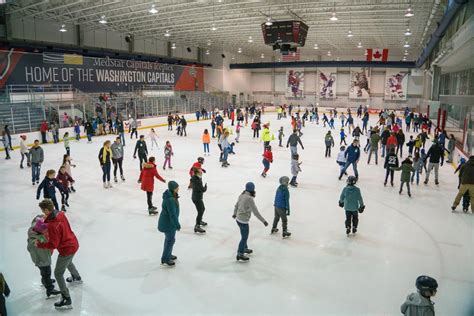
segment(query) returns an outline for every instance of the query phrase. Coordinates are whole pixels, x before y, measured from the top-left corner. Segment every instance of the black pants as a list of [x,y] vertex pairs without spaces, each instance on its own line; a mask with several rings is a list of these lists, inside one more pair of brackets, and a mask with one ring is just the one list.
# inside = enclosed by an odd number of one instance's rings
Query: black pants
[[142,164],[145,162],[147,162],[147,158],[146,154],[139,154],[138,157],[139,157],[140,171],[142,170]]
[[68,204],[69,193],[67,189],[63,192],[61,192],[61,196],[62,206],[66,205],[67,204]]
[[200,224],[202,221],[203,216],[205,209],[205,207],[202,199],[200,200],[194,200],[193,198],[193,204],[194,202],[197,211],[196,222],[196,226],[200,225]]
[[46,136],[46,132],[41,132],[42,139],[42,143],[45,144],[47,143]]
[[120,175],[123,176],[123,170],[122,166],[123,158],[118,158],[120,159],[112,159],[114,167],[114,177],[116,177],[117,173],[117,169],[120,169]]
[[400,157],[404,156],[403,155],[403,149],[404,143],[399,144],[397,146],[396,153],[398,156],[399,151],[400,153]]
[[134,133],[135,135],[135,137],[138,138],[137,128],[136,130],[136,128],[132,128],[131,131],[131,137],[130,137],[132,140]]
[[258,129],[254,129],[253,136],[254,139],[255,137],[258,138],[259,136],[259,130]]
[[43,197],[46,199],[50,199],[53,203],[55,207],[56,210],[59,210],[59,206],[55,195],[51,197],[45,197],[47,196]]
[[52,290],[54,289],[54,285],[52,282],[51,276],[52,272],[51,270],[51,266],[46,266],[44,267],[38,267],[40,271],[41,277],[41,281],[44,286],[47,290]]
[[331,146],[326,146],[325,157],[331,157]]
[[149,209],[153,208],[153,201],[152,203],[153,192],[146,192],[147,197],[147,201],[148,207]]
[[410,181],[401,181],[400,185],[400,189],[399,192],[401,193],[403,190],[403,185],[406,184],[408,194],[411,194],[410,187]]
[[22,157],[21,159],[20,166],[23,166],[23,162],[25,157],[27,158],[27,166],[30,166],[31,165],[30,160],[30,155],[27,151],[27,153],[21,153],[21,157]]
[[390,174],[390,182],[393,186],[394,174],[394,170],[389,167],[387,167],[385,176],[385,180],[384,183],[386,184],[389,176]]
[[172,128],[172,122],[168,122],[168,130],[172,130],[170,131],[174,130]]
[[284,209],[275,207],[274,210],[274,219],[272,228],[277,228],[280,218],[282,219],[282,227],[283,231],[287,231],[287,223],[288,223],[287,219],[286,210]]
[[183,132],[186,137],[187,135],[186,130],[186,126],[182,126],[180,130],[180,136],[183,136]]
[[7,316],[7,312],[5,304],[5,298],[3,294],[0,294],[0,315],[3,316]]
[[356,211],[346,211],[346,219],[345,224],[346,228],[351,228],[351,222],[353,228],[357,228],[359,220],[358,219],[358,212]]

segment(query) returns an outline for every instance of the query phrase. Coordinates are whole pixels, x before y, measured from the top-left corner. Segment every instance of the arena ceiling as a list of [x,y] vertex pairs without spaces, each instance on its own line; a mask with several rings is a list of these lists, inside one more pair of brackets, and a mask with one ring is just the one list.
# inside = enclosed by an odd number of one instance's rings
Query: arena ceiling
[[[38,18],[52,20],[60,24],[70,25],[79,24],[89,30],[104,28],[130,34],[138,38],[157,38],[178,44],[237,52],[239,47],[245,55],[258,56],[263,53],[271,55],[272,49],[264,44],[260,25],[270,19],[274,21],[300,19],[310,26],[305,47],[301,50],[303,55],[326,55],[330,50],[333,56],[346,56],[363,54],[366,48],[388,48],[391,55],[402,56],[407,49],[409,61],[416,58],[434,30],[446,7],[446,0],[349,0],[329,1],[299,0],[287,1],[273,0],[211,0],[185,1],[181,0],[163,1],[128,0],[18,0],[8,4],[7,13],[11,13],[11,18]],[[405,17],[409,7],[415,16]],[[334,11],[338,21],[330,21]],[[408,29],[412,32],[409,36],[405,35]],[[350,30],[354,36],[347,37]],[[98,23],[103,19],[107,23]],[[410,47],[404,47],[407,41]],[[170,36],[164,36],[168,32]]]

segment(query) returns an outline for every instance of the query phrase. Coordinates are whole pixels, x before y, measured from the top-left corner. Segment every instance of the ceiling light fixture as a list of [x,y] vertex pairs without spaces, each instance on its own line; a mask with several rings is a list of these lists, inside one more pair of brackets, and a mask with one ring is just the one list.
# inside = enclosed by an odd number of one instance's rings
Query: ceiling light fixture
[[403,34],[406,36],[411,36],[412,34],[411,30],[409,29],[411,28],[407,28],[405,33]]
[[216,29],[218,28],[214,25],[216,24],[212,24],[211,30],[214,31],[218,30]]
[[315,50],[319,49],[317,42],[316,44],[315,42],[314,47]]
[[105,15],[102,15],[100,20],[99,21],[100,24],[106,24],[107,22],[105,18]]
[[327,56],[331,56],[331,51],[328,51],[327,54]]
[[211,46],[211,41],[209,39],[207,42],[207,46]]
[[154,3],[151,7],[151,10],[150,8],[149,13],[154,14],[158,13],[158,10],[156,9]]
[[207,55],[211,54],[210,53],[209,49],[207,49],[205,53]]
[[359,42],[357,46],[357,48],[362,48],[363,46],[361,42]]
[[166,30],[164,36],[166,37],[170,37],[171,35],[169,30]]
[[404,58],[403,56],[403,61],[406,61],[407,59],[406,55]]
[[410,46],[410,44],[406,41],[403,47],[405,48],[409,48]]
[[265,58],[264,54],[262,53],[260,57],[263,59],[264,58]]
[[60,29],[58,30],[61,32],[67,32],[67,29],[66,29],[64,24],[62,24]]
[[174,43],[172,43],[171,49],[176,49],[176,44]]
[[405,17],[413,17],[414,15],[413,11],[410,5],[405,12]]
[[230,59],[235,60],[235,56],[231,56],[233,57]]
[[273,25],[272,18],[271,17],[267,17],[265,24],[265,25],[269,26]]
[[248,42],[250,43],[254,43],[253,42],[252,36],[249,36]]
[[336,12],[332,12],[332,14],[330,18],[328,19],[332,21],[337,21],[338,19],[337,15],[336,17]]
[[347,37],[353,37],[354,36],[352,32],[352,30],[349,30],[347,34]]
[[242,53],[242,50],[239,46],[238,51],[238,53]]

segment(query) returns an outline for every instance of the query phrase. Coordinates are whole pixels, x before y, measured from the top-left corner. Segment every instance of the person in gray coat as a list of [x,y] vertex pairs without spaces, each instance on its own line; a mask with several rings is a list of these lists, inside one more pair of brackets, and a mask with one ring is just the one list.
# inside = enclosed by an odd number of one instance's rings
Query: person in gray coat
[[401,313],[406,316],[435,316],[434,304],[430,299],[436,294],[438,285],[436,280],[428,276],[422,275],[417,278],[416,282],[417,292],[409,294],[405,302],[401,306]]
[[30,149],[29,148],[32,173],[32,185],[39,184],[39,180],[41,165],[43,163],[44,159],[44,154],[43,150],[39,144],[39,140],[35,140],[33,145]]
[[456,141],[454,136],[455,135],[451,134],[450,135],[447,146],[448,156],[447,164],[448,163],[452,163],[455,151],[455,145]]
[[256,192],[255,191],[255,184],[249,181],[246,185],[245,190],[239,197],[237,202],[234,208],[233,218],[236,219],[237,224],[239,227],[241,235],[241,239],[239,244],[238,249],[236,260],[249,261],[249,257],[244,255],[253,253],[253,250],[248,248],[247,243],[249,235],[249,221],[252,213],[266,226],[268,226],[268,223],[259,212],[255,203],[254,200]]
[[48,225],[44,221],[42,215],[37,215],[33,220],[29,229],[28,230],[27,249],[35,266],[40,270],[41,277],[41,281],[43,285],[46,289],[46,293],[48,298],[53,295],[58,295],[62,293],[54,288],[54,281],[51,277],[51,251],[48,249],[43,249],[36,247],[36,241],[42,242],[46,241],[45,233],[47,232]]
[[297,130],[293,130],[293,132],[289,137],[287,143],[287,148],[290,147],[291,153],[292,156],[296,154],[297,154],[297,148],[298,142],[303,150],[304,150],[304,147],[300,138],[297,133]]
[[117,169],[120,169],[120,173],[121,179],[122,181],[126,181],[123,174],[123,170],[122,166],[124,154],[123,144],[121,141],[121,136],[117,136],[114,142],[111,146],[112,156],[112,160],[114,167],[114,180],[116,184],[118,182],[117,177]]

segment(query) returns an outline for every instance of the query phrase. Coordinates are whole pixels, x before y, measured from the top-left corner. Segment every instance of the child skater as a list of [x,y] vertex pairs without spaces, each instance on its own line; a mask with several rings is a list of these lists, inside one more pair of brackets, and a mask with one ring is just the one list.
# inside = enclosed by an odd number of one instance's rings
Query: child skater
[[259,212],[255,203],[254,199],[256,194],[255,190],[255,186],[253,182],[248,182],[245,187],[245,189],[240,195],[236,204],[234,208],[233,217],[236,221],[240,229],[241,239],[239,243],[236,259],[237,261],[241,261],[248,262],[250,258],[245,254],[252,254],[253,250],[248,248],[247,242],[249,235],[249,223],[252,213],[267,227],[268,223]]
[[31,167],[30,156],[29,149],[26,143],[26,135],[21,135],[20,138],[20,149],[21,157],[20,168],[23,169],[23,163],[25,156],[27,159],[27,167]]
[[294,187],[297,187],[298,183],[297,184],[297,179],[298,173],[302,171],[300,167],[300,165],[303,163],[298,161],[299,160],[299,156],[298,154],[294,154],[293,156],[292,154],[291,164],[291,168],[292,178],[290,182],[290,185]]
[[395,152],[395,148],[391,147],[389,152],[385,158],[384,168],[386,169],[385,179],[384,182],[384,186],[388,185],[387,184],[388,178],[390,174],[390,180],[391,186],[393,186],[394,174],[394,168],[398,168],[399,166],[399,161],[398,157]]
[[151,128],[149,133],[148,138],[150,138],[151,142],[151,149],[153,149],[155,144],[158,151],[159,147],[157,141],[158,136],[153,128]]
[[437,292],[438,285],[436,280],[426,275],[421,275],[416,280],[416,284],[417,292],[409,294],[405,302],[401,306],[401,313],[406,316],[417,315],[435,315],[434,304],[431,299]]
[[55,193],[56,195],[55,187],[59,189],[60,192],[64,191],[63,190],[62,186],[58,182],[55,177],[56,175],[56,171],[51,169],[46,172],[46,176],[37,188],[36,199],[39,200],[42,189],[43,191],[43,195],[45,199],[50,199],[53,203],[56,210],[59,210],[59,206],[56,197]]
[[283,125],[278,131],[278,137],[279,143],[279,147],[283,147],[282,142],[284,135],[285,137],[283,130]]
[[62,205],[61,210],[65,212],[66,212],[66,206],[69,207],[68,201],[69,197],[69,183],[74,183],[74,179],[66,172],[66,168],[63,164],[63,166],[61,166],[57,175],[56,179],[61,186],[62,187],[61,196]]
[[407,148],[408,146],[409,155],[411,156],[413,155],[413,151],[415,146],[415,140],[414,140],[412,135],[411,135],[409,140],[406,144]]
[[241,128],[240,121],[238,121],[236,126],[235,133],[236,131],[236,135],[235,142],[238,143],[239,143],[240,136],[240,132]]
[[[63,154],[63,159],[62,166],[64,166],[68,175],[72,177],[71,167],[75,168],[77,166],[74,164],[72,164],[72,160],[69,155],[65,154],[64,156]],[[70,188],[69,192],[71,193],[71,191],[75,193],[76,191],[73,185],[73,183],[72,182]]]
[[289,178],[285,176],[279,178],[279,182],[280,184],[276,192],[274,203],[274,212],[275,210],[273,224],[271,231],[271,234],[277,233],[279,231],[277,227],[279,222],[280,218],[282,219],[282,230],[283,228],[282,237],[285,238],[291,236],[291,233],[287,229],[287,222],[288,222],[287,218],[290,214],[290,209],[289,200],[290,194],[288,188]]
[[[205,128],[203,135],[202,134],[202,139],[204,151],[204,156],[209,155],[210,155],[209,149],[210,139],[210,135],[207,128],[206,130]],[[239,125],[238,123],[237,125]]]
[[[340,149],[340,151],[337,156],[336,161],[337,163],[340,167],[341,171],[344,169],[347,159],[345,156],[345,152],[346,148],[345,146],[341,146]],[[344,174],[347,175],[347,172]]]
[[352,227],[352,233],[356,234],[359,220],[358,217],[358,212],[362,213],[364,211],[365,207],[360,190],[359,188],[355,186],[357,179],[355,176],[349,176],[347,180],[347,186],[343,190],[340,196],[339,202],[339,206],[345,209],[346,217],[345,225],[346,229],[346,235],[349,236]]
[[76,121],[74,126],[74,130],[76,141],[79,141],[80,139],[80,127],[79,122]]
[[346,135],[344,131],[344,128],[341,128],[340,135],[340,145],[342,145],[343,141],[346,146],[347,144],[345,139],[346,137]]
[[70,155],[70,145],[69,134],[67,131],[63,136],[64,148],[65,146],[66,154],[69,155]]
[[406,184],[407,188],[408,196],[411,197],[410,184],[410,177],[411,173],[415,170],[412,165],[411,157],[409,156],[403,161],[402,162],[401,166],[396,168],[391,167],[392,169],[397,171],[399,170],[403,171],[401,173],[401,182],[400,187],[399,194],[401,194],[403,190],[403,185]]
[[413,184],[416,176],[416,185],[420,185],[419,184],[420,175],[423,164],[423,162],[421,158],[420,157],[420,153],[418,152],[416,152],[414,156],[413,165],[413,170],[411,178],[411,184]]
[[166,170],[166,164],[168,164],[168,168],[170,169],[174,169],[171,166],[171,156],[173,156],[174,155],[172,147],[170,141],[166,141],[166,144],[164,148],[164,158],[165,158],[163,166],[163,170]]
[[270,169],[270,163],[274,162],[273,161],[273,155],[271,150],[271,146],[267,146],[265,149],[263,156],[263,158],[262,162],[264,166],[264,169],[261,175],[261,176],[265,178],[269,169]]

